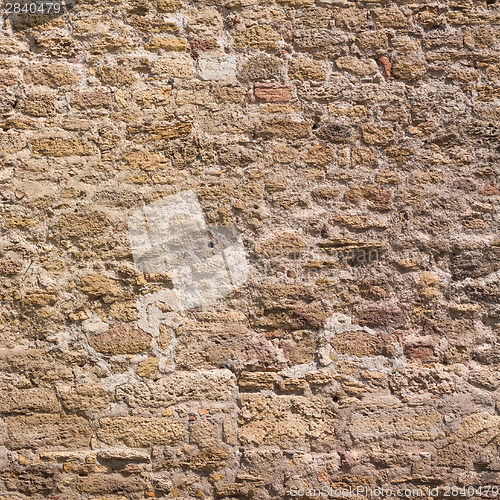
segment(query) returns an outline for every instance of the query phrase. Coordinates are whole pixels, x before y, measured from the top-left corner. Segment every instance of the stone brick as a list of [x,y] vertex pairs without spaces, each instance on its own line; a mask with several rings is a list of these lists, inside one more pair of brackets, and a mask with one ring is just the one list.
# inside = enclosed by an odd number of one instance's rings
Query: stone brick
[[[298,446],[308,439],[331,442],[335,439],[335,413],[326,400],[319,397],[284,396],[253,394],[240,394],[241,412],[239,418],[239,439],[245,445],[280,445],[283,449],[293,445]],[[294,411],[290,412],[293,406]]]
[[362,51],[371,56],[380,56],[386,54],[388,46],[388,39],[387,35],[384,31],[380,30],[372,30],[368,31],[365,31],[359,34],[356,39],[357,43]]
[[127,130],[128,134],[132,136],[137,133],[143,133],[147,134],[149,140],[170,140],[178,138],[183,138],[189,135],[192,129],[192,123],[178,123],[174,124],[159,124],[149,127],[144,127],[129,126]]
[[109,222],[104,213],[89,211],[90,212],[76,213],[72,212],[62,214],[51,228],[55,236],[62,238],[69,238],[76,237],[80,238],[84,237],[100,235],[108,228]]
[[71,138],[54,137],[50,138],[44,138],[32,139],[31,144],[33,153],[38,156],[60,157],[73,156],[88,156],[94,154],[94,150],[90,143],[76,138]]
[[81,110],[97,108],[105,108],[109,109],[113,103],[112,96],[109,92],[97,90],[93,90],[85,92],[75,93],[71,96],[70,101],[71,106]]
[[486,412],[482,412],[472,414],[462,419],[459,427],[457,431],[457,437],[462,440],[485,446],[493,443],[497,445],[500,441],[500,417]]
[[394,354],[394,344],[396,340],[395,336],[383,335],[377,336],[361,331],[356,332],[346,332],[341,334],[335,335],[330,344],[335,352],[341,354],[351,354],[359,357],[390,356]]
[[273,83],[261,83],[257,82],[254,86],[254,94],[256,98],[259,102],[286,102],[290,101],[291,95],[291,88],[287,86],[281,86],[277,84]]
[[7,418],[7,430],[6,445],[12,449],[31,448],[40,449],[45,447],[68,448],[76,449],[89,446],[92,433],[90,426],[84,418],[75,416],[52,414],[37,414],[29,416],[15,416]]
[[319,138],[330,142],[337,143],[343,143],[349,141],[353,136],[353,130],[350,126],[343,123],[337,122],[326,122],[317,129],[315,133]]
[[314,0],[278,0],[278,2],[284,5],[291,7],[306,7],[314,5]]
[[372,327],[379,327],[383,328],[389,326],[399,327],[403,325],[405,321],[405,315],[401,310],[393,306],[389,306],[387,307],[371,307],[363,310],[360,314],[360,324]]
[[375,61],[371,59],[362,59],[354,57],[349,56],[345,56],[338,58],[335,62],[340,71],[347,71],[361,77],[366,76],[375,76],[378,72],[377,65]]
[[[151,338],[148,334],[137,328],[132,327],[128,324],[116,323],[103,333],[91,335],[89,339],[89,345],[97,351],[110,356],[120,354],[135,354],[140,353],[149,348],[151,340]],[[109,293],[106,289],[99,288],[96,293],[103,294]]]
[[96,73],[103,83],[109,85],[117,87],[129,85],[133,84],[138,79],[132,70],[128,68],[120,66],[102,66],[97,69]]
[[31,116],[38,117],[53,117],[56,113],[56,100],[54,95],[48,94],[32,94],[20,100],[18,107],[19,111]]
[[170,78],[174,78],[189,79],[193,78],[193,61],[189,57],[180,55],[175,57],[161,57],[155,60],[152,66],[151,73],[160,78],[168,80]]
[[203,80],[210,80],[230,82],[234,81],[236,74],[236,56],[217,56],[200,56],[197,62],[199,78]]
[[297,234],[291,233],[280,233],[262,242],[256,244],[255,249],[257,253],[270,257],[282,256],[284,258],[292,254],[294,255],[299,253],[304,250],[305,250],[306,246],[304,239]]
[[338,30],[328,29],[324,30],[318,29],[294,32],[294,44],[299,51],[315,52],[319,51],[327,53],[331,56],[337,56],[341,54],[343,45],[347,42],[347,38],[344,32]]
[[233,389],[237,384],[234,375],[227,370],[219,369],[217,370],[206,370],[194,372],[179,371],[171,375],[162,377],[160,381],[142,381],[131,384],[123,384],[117,390],[117,398],[121,401],[126,401],[131,407],[165,407],[186,401],[209,400],[227,401],[230,397]]
[[278,383],[278,387],[280,392],[285,394],[288,393],[302,393],[308,388],[308,384],[305,379],[295,378],[289,378],[283,380]]
[[187,47],[187,41],[183,38],[158,38],[154,37],[150,41],[145,43],[144,46],[145,49],[154,52],[158,50],[165,50],[169,52],[184,52]]
[[50,63],[48,64],[33,64],[27,67],[24,71],[24,80],[28,83],[36,85],[46,85],[55,88],[62,86],[71,85],[77,83],[79,79],[76,72],[76,68],[72,65],[66,64]]
[[92,54],[104,54],[109,52],[113,53],[121,51],[129,51],[132,47],[126,38],[113,36],[105,36],[92,44],[91,50]]
[[334,157],[334,151],[330,146],[316,145],[310,147],[306,153],[301,156],[301,157],[306,163],[324,166],[328,165],[332,161]]
[[352,436],[355,443],[378,441],[388,439],[395,439],[403,441],[417,441],[432,442],[445,437],[443,425],[443,417],[439,412],[430,409],[397,407],[382,408],[374,406],[365,408],[359,408],[352,418],[347,430]]
[[270,51],[275,50],[280,39],[279,33],[271,27],[266,25],[256,25],[245,29],[234,35],[234,42],[236,47],[243,48],[258,49]]
[[191,32],[198,33],[211,33],[219,31],[222,27],[223,23],[222,16],[216,8],[210,7],[198,10],[194,9],[189,12],[189,16],[187,20],[187,29]]
[[392,127],[373,125],[375,124],[367,124],[362,126],[362,133],[363,141],[371,145],[386,145],[391,143],[394,139],[394,131]]
[[276,379],[276,375],[271,372],[242,372],[238,381],[238,384],[241,390],[250,391],[273,390]]
[[288,74],[289,78],[297,80],[304,81],[312,80],[321,81],[326,79],[326,74],[321,64],[315,61],[308,59],[302,58],[292,59],[289,65]]
[[187,460],[181,462],[180,465],[181,465],[195,471],[210,472],[225,467],[230,456],[226,451],[220,448],[206,448],[189,457]]
[[43,52],[48,56],[58,58],[69,58],[76,55],[81,49],[79,43],[75,40],[71,38],[61,36],[51,37],[34,36],[34,42],[37,49]]
[[73,388],[66,386],[60,386],[57,390],[59,398],[65,410],[70,413],[77,413],[83,411],[105,409],[112,401],[102,386],[97,384],[95,385],[80,385]]
[[[491,484],[500,469],[499,432],[500,294],[497,202],[500,196],[498,169],[500,70],[496,42],[500,17],[495,0],[453,0],[385,2],[378,0],[199,0],[78,2],[68,14],[45,20],[22,14],[13,24],[14,35],[0,39],[0,402],[0,498],[286,498],[291,488],[327,483],[335,489],[410,484]],[[127,221],[133,211],[188,188],[196,191],[207,227],[233,227],[241,238],[249,272],[246,283],[206,306],[178,312],[166,297],[173,291],[172,269],[140,274],[131,255]],[[203,275],[186,275],[186,280],[204,283]],[[224,252],[230,265],[231,245]]]
[[372,11],[374,19],[379,27],[396,29],[399,28],[404,28],[407,26],[408,20],[406,17],[396,5],[392,5],[387,8],[377,8]]
[[168,446],[173,446],[181,442],[185,439],[186,431],[185,426],[181,423],[168,418],[153,418],[129,416],[124,417],[102,418],[97,433],[98,438],[104,443],[111,446],[125,445],[134,448],[142,448],[161,445]]
[[125,476],[115,473],[110,474],[93,474],[77,477],[75,486],[78,491],[83,493],[95,495],[128,495],[133,494],[129,498],[140,498],[134,494],[140,492],[142,497],[146,485],[143,479],[133,475],[129,476]]
[[7,384],[0,385],[0,391],[2,403],[0,408],[0,412],[8,414],[11,413],[44,413],[59,412],[61,408],[55,393],[52,389],[45,388],[9,389]]
[[83,277],[81,281],[81,287],[82,291],[90,297],[95,298],[100,297],[106,295],[117,295],[119,292],[115,282],[113,279],[97,274],[90,274]]
[[221,433],[219,424],[205,419],[203,419],[193,423],[190,427],[190,442],[201,449],[206,448],[215,448],[221,444]]
[[0,86],[6,87],[13,86],[18,84],[20,80],[20,74],[9,70],[5,71],[0,71]]
[[305,138],[310,135],[312,128],[312,123],[308,122],[299,122],[286,119],[271,119],[273,120],[263,121],[256,131],[256,136],[266,139],[278,138],[290,140],[295,140]]
[[245,61],[241,66],[237,77],[242,80],[275,80],[281,78],[285,73],[284,63],[280,58],[266,55],[264,55],[257,57],[251,57],[245,60]]

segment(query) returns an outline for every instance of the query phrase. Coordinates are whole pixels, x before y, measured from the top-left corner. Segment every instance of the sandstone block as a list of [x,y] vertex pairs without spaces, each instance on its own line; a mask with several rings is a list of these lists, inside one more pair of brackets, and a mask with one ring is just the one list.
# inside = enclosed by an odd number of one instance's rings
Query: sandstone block
[[394,131],[392,127],[384,126],[380,126],[373,124],[367,124],[361,126],[362,132],[363,141],[371,145],[386,145],[391,143],[394,139]]
[[193,62],[191,58],[187,56],[173,54],[169,57],[161,57],[155,60],[151,70],[152,74],[160,78],[168,80],[169,78],[192,79],[194,74],[193,67]]
[[280,233],[262,242],[257,243],[254,250],[259,254],[261,254],[267,257],[273,257],[280,256],[284,257],[297,254],[304,250],[306,247],[306,243],[302,237],[293,233]]
[[335,62],[338,68],[342,71],[347,71],[353,74],[361,77],[365,76],[367,77],[371,76],[375,76],[378,72],[377,63],[372,59],[362,59],[355,57],[348,56],[339,57]]
[[210,472],[227,466],[227,460],[231,457],[226,451],[220,448],[205,448],[180,463],[183,467],[187,467],[192,470],[197,471]]
[[391,5],[390,7],[384,8],[377,8],[373,10],[373,15],[376,22],[378,26],[385,28],[403,28],[407,26],[408,21],[406,17],[396,5]]
[[437,411],[427,408],[384,407],[384,408],[369,407],[365,408],[359,408],[353,416],[347,429],[356,443],[378,441],[392,438],[404,441],[434,441],[438,439],[442,439],[445,435],[443,424],[443,416]]
[[168,418],[153,418],[129,416],[124,417],[104,418],[100,419],[100,426],[97,432],[98,438],[106,444],[113,446],[124,445],[133,448],[142,448],[160,445],[173,446],[181,442],[185,439],[186,431],[185,426],[181,423]]
[[82,292],[86,294],[92,298],[97,298],[106,295],[118,295],[119,291],[114,280],[110,278],[97,274],[90,274],[83,277],[81,281],[81,286]]
[[291,7],[308,7],[314,5],[314,0],[278,0],[278,2],[284,5]]
[[81,46],[75,39],[62,36],[52,37],[50,36],[46,37],[36,35],[38,36],[34,36],[34,42],[37,49],[52,57],[59,58],[69,58],[76,55],[81,50]]
[[96,73],[103,83],[113,86],[118,87],[130,85],[134,83],[137,79],[135,73],[130,69],[126,67],[118,66],[102,66],[98,68]]
[[283,139],[292,140],[302,139],[307,137],[310,135],[312,128],[312,123],[308,122],[300,122],[287,119],[272,119],[261,123],[256,132],[257,137],[261,137],[265,139],[279,138]]
[[251,81],[258,80],[277,80],[285,74],[284,62],[280,58],[273,56],[263,55],[258,57],[250,57],[242,64],[238,74],[238,78],[244,81],[251,80]]
[[375,335],[360,331],[355,332],[347,332],[335,335],[331,340],[330,344],[335,352],[341,354],[351,354],[359,357],[390,356],[394,355],[394,347],[393,343],[397,340],[395,336],[385,335]]
[[228,370],[220,369],[215,370],[187,371],[179,371],[167,376],[163,376],[159,381],[143,381],[132,384],[123,384],[117,388],[117,400],[126,401],[131,407],[145,407],[160,408],[187,401],[202,401],[206,400],[227,401],[231,396],[233,390],[236,386],[235,376]]
[[9,417],[7,420],[7,433],[6,444],[10,449],[31,448],[39,449],[45,447],[68,448],[85,448],[89,446],[92,431],[89,424],[84,418],[75,416],[52,414],[38,414],[29,416],[21,416]]
[[268,25],[255,25],[238,32],[234,37],[234,43],[236,47],[241,48],[249,47],[251,49],[258,49],[271,51],[275,50],[280,39],[279,33]]
[[94,150],[91,144],[85,141],[75,138],[50,137],[52,138],[43,138],[33,139],[31,143],[32,150],[35,156],[63,157],[70,156],[89,156],[94,154]]
[[0,413],[52,413],[61,411],[61,407],[56,397],[54,390],[46,388],[37,388],[23,389],[11,388],[6,384],[0,385],[0,398],[1,400]]
[[103,409],[114,400],[104,389],[101,385],[95,384],[93,385],[79,385],[74,388],[67,386],[61,386],[57,388],[58,395],[66,411],[70,413],[77,413],[83,411]]
[[80,476],[76,478],[76,489],[83,493],[95,495],[134,495],[128,498],[140,498],[136,493],[141,492],[141,498],[146,485],[143,479],[134,475],[126,476],[116,473],[111,474],[90,474],[86,476]]
[[71,212],[62,214],[51,228],[55,235],[60,238],[83,237],[101,235],[109,225],[109,222],[106,216],[101,212],[94,212],[81,213],[77,213]]
[[40,117],[47,117],[54,116],[56,112],[56,99],[54,95],[48,94],[32,94],[20,100],[18,107],[19,111],[31,116]]
[[307,440],[317,440],[327,442],[334,440],[335,428],[335,414],[330,404],[324,399],[315,396],[307,398],[302,396],[284,396],[253,394],[240,394],[241,411],[238,419],[239,427],[239,439],[244,444],[251,445],[277,445],[285,448],[293,444],[299,446]]
[[343,31],[328,29],[324,30],[320,29],[312,29],[314,30],[295,31],[294,44],[299,51],[303,51],[312,52],[319,51],[327,53],[331,56],[337,56],[341,54],[341,48],[343,44],[347,43],[347,37]]
[[[89,339],[89,345],[97,351],[109,356],[120,354],[137,354],[142,352],[150,347],[151,337],[143,331],[128,324],[120,323],[116,323],[103,333],[91,335]],[[100,288],[97,290],[93,288],[96,293],[103,294],[107,293],[107,289]]]
[[250,391],[273,390],[276,379],[275,373],[271,372],[251,372],[245,371],[241,373],[239,378],[238,383],[240,390]]
[[36,85],[46,85],[55,88],[62,86],[75,84],[78,80],[76,69],[73,65],[56,63],[47,64],[33,64],[27,67],[24,71],[24,80],[28,83]]
[[315,145],[310,147],[306,153],[301,156],[301,157],[305,163],[323,166],[328,165],[332,161],[334,157],[334,153],[333,149],[329,146]]
[[295,378],[288,378],[279,382],[278,385],[279,391],[282,393],[302,393],[308,388],[308,384],[305,379]]
[[222,16],[216,8],[212,7],[209,7],[198,10],[194,9],[188,13],[187,25],[187,29],[191,32],[198,34],[205,33],[205,34],[217,32],[222,28],[223,24]]
[[214,448],[221,445],[221,430],[219,424],[205,419],[203,419],[193,423],[190,427],[190,442],[196,445],[201,449],[206,448]]
[[170,39],[166,38],[157,38],[155,37],[145,44],[145,49],[151,51],[156,51],[161,50],[177,52],[182,52],[186,51],[187,46],[187,42],[185,39],[179,38]]
[[371,56],[379,56],[384,54],[387,52],[388,44],[388,38],[385,32],[381,30],[372,30],[368,31],[365,31],[359,34],[356,39],[357,43],[362,51]]
[[288,71],[288,76],[292,79],[303,81],[314,80],[321,81],[326,79],[326,74],[321,64],[315,61],[309,59],[303,58],[299,58],[291,60]]
[[19,73],[9,70],[5,71],[0,71],[0,86],[5,87],[13,86],[14,85],[18,84],[21,78]]
[[109,92],[98,90],[92,90],[88,91],[75,93],[70,97],[70,103],[72,107],[82,110],[88,109],[99,108],[105,108],[109,109],[113,103],[112,96]]
[[465,441],[485,446],[493,443],[498,445],[500,442],[500,417],[486,412],[480,412],[469,415],[461,420],[457,433],[457,437]]
[[158,372],[158,366],[159,360],[155,357],[150,357],[145,360],[139,363],[136,370],[138,375],[142,377],[149,377],[154,374]]

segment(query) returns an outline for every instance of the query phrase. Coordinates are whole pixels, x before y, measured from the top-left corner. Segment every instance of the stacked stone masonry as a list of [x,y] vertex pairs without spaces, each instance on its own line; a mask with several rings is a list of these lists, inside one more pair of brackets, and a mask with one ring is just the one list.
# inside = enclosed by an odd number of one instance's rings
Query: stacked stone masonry
[[[493,0],[128,0],[80,0],[67,14],[30,28],[14,30],[4,19],[0,37],[0,499],[287,499],[300,487],[423,489],[437,488],[442,499],[448,487],[500,486],[500,51],[500,2]],[[208,307],[177,313],[164,306],[153,330],[139,320],[140,297],[173,287],[169,274],[138,272],[132,259],[127,222],[133,212],[154,201],[188,189],[196,191],[208,224],[236,227],[243,239],[250,271],[246,284]]]

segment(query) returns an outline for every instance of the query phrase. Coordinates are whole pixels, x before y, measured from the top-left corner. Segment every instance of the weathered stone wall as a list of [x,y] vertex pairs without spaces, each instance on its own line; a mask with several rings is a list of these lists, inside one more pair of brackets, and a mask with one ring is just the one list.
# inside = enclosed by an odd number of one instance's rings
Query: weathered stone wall
[[[219,1],[150,0],[109,1],[81,0],[68,15],[14,34],[6,24],[0,38],[0,198],[0,413],[0,499],[225,498],[286,498],[291,487],[334,486],[434,487],[500,484],[500,355],[499,116],[499,8],[496,0],[365,0],[229,0]],[[195,189],[209,224],[235,226],[242,235],[251,269],[248,281],[238,291],[203,309],[177,313],[161,302],[151,331],[138,314],[143,298],[173,285],[167,274],[139,274],[133,263],[127,227],[128,216],[143,205],[186,189]]]

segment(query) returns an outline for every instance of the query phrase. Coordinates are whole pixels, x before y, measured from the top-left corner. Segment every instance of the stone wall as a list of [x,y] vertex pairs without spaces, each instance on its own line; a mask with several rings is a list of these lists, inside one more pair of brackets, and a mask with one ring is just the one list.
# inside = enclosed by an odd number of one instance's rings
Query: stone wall
[[[499,3],[494,0],[320,0],[124,0],[80,0],[68,14],[25,30],[4,25],[0,41],[0,278],[0,499],[232,498],[281,499],[304,487],[368,488],[436,488],[440,497],[453,485],[478,487],[500,483],[500,379],[499,82]],[[207,307],[176,313],[166,301],[156,303],[156,328],[150,329],[139,308],[152,293],[173,289],[169,273],[139,273],[132,258],[127,221],[133,212],[156,200],[190,188],[197,193],[207,224],[235,227],[242,236],[250,271],[246,284]]]

